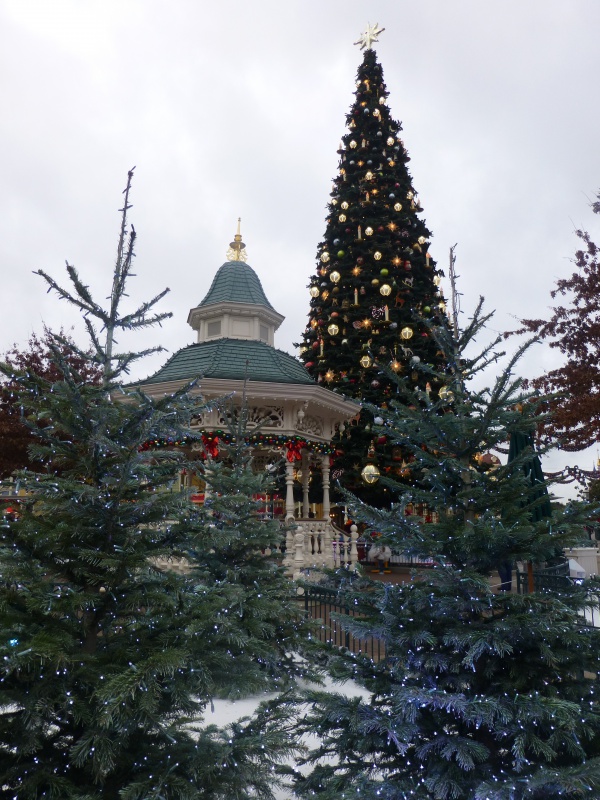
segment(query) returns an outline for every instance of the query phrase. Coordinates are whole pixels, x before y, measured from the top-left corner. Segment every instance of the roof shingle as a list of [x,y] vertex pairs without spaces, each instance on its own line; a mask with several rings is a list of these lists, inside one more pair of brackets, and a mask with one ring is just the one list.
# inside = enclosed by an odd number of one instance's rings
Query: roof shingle
[[300,362],[289,354],[260,341],[222,338],[215,340],[193,344],[175,353],[158,372],[139,383],[143,385],[182,380],[192,380],[199,377],[238,380],[247,380],[275,383],[300,384],[315,384],[313,380]]
[[244,262],[225,262],[218,270],[208,292],[198,307],[224,302],[236,302],[250,304],[262,305],[274,310],[267,298],[262,287],[260,280],[252,268]]

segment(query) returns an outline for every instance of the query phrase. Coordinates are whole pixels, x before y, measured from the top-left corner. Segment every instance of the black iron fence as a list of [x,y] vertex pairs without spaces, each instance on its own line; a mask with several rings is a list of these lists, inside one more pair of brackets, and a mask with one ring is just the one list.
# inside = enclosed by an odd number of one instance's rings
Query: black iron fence
[[[549,591],[558,592],[568,591],[569,587],[573,586],[574,582],[569,573],[569,562],[566,560],[557,565],[543,568],[535,568],[532,572],[534,591],[539,592]],[[530,590],[529,583],[529,573],[526,571],[521,571],[517,570],[516,575],[517,593],[522,594],[528,594]]]
[[348,605],[340,602],[339,597],[335,591],[316,586],[304,588],[304,595],[299,596],[299,600],[303,602],[305,611],[308,617],[320,623],[314,634],[318,640],[334,647],[344,648],[353,653],[365,655],[375,661],[379,661],[385,657],[385,650],[384,643],[375,637],[358,638],[345,628],[344,617],[360,618],[361,614]]

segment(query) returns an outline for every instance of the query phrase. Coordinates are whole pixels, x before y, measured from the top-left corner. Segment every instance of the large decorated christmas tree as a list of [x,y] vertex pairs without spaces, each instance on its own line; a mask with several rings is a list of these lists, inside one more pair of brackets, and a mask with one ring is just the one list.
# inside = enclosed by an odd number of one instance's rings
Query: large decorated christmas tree
[[[347,117],[347,131],[341,141],[339,173],[334,181],[324,237],[317,251],[318,267],[310,283],[310,312],[301,347],[301,357],[312,376],[330,389],[384,407],[394,393],[394,384],[383,368],[410,376],[416,387],[437,393],[441,387],[413,368],[418,361],[440,367],[442,357],[428,330],[427,320],[444,316],[445,308],[439,286],[441,274],[427,251],[431,234],[419,213],[422,209],[406,164],[410,159],[400,137],[401,124],[393,119],[387,104],[388,91],[372,44],[382,29],[370,25],[358,43],[366,50],[357,75],[355,100]],[[402,448],[390,445],[383,436],[373,438],[371,414],[364,409],[354,423],[338,434],[338,450],[332,473],[344,486],[378,504],[387,504],[388,490],[378,478],[378,473],[410,480],[410,465]]]

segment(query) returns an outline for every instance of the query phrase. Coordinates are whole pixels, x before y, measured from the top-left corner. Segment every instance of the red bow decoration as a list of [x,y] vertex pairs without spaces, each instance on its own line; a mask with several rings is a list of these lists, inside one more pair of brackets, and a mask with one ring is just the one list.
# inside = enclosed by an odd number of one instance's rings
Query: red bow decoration
[[210,438],[203,434],[202,437],[202,442],[204,446],[206,452],[210,457],[215,458],[218,456],[219,452],[218,444],[219,440],[218,436],[213,437],[215,438]]
[[287,461],[291,463],[301,460],[301,448],[300,444],[293,442],[286,442],[287,454]]

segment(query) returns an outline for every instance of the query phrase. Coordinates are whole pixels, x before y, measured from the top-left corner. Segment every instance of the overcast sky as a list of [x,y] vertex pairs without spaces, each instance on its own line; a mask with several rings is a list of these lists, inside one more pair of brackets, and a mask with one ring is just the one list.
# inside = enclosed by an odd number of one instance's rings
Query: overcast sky
[[[315,251],[325,229],[325,210],[361,53],[353,44],[370,19],[386,28],[376,49],[383,67],[392,114],[402,122],[412,175],[434,237],[430,250],[443,266],[450,246],[457,242],[458,270],[467,313],[481,293],[497,312],[493,325],[500,331],[514,327],[516,317],[545,315],[555,279],[570,274],[576,227],[587,227],[600,240],[600,223],[588,206],[600,186],[600,107],[596,89],[600,75],[600,3],[596,0],[373,0],[368,4],[351,0],[264,2],[181,0],[0,0],[0,75],[3,109],[0,131],[0,241],[3,305],[0,329],[0,350],[26,342],[31,332],[79,323],[77,313],[50,295],[32,270],[41,268],[62,279],[65,259],[74,264],[100,297],[108,295],[118,229],[118,210],[128,168],[136,165],[131,218],[138,232],[137,278],[130,286],[132,304],[170,286],[171,293],[161,306],[175,317],[143,339],[173,351],[194,341],[186,314],[202,299],[234,233],[238,215],[251,263],[275,309],[286,316],[275,344],[291,352],[304,327],[309,306],[306,286],[315,267]],[[556,363],[554,353],[539,345],[522,368],[535,373]],[[166,354],[141,368],[135,377],[150,373],[166,359]],[[569,459],[591,468],[595,454]]]

